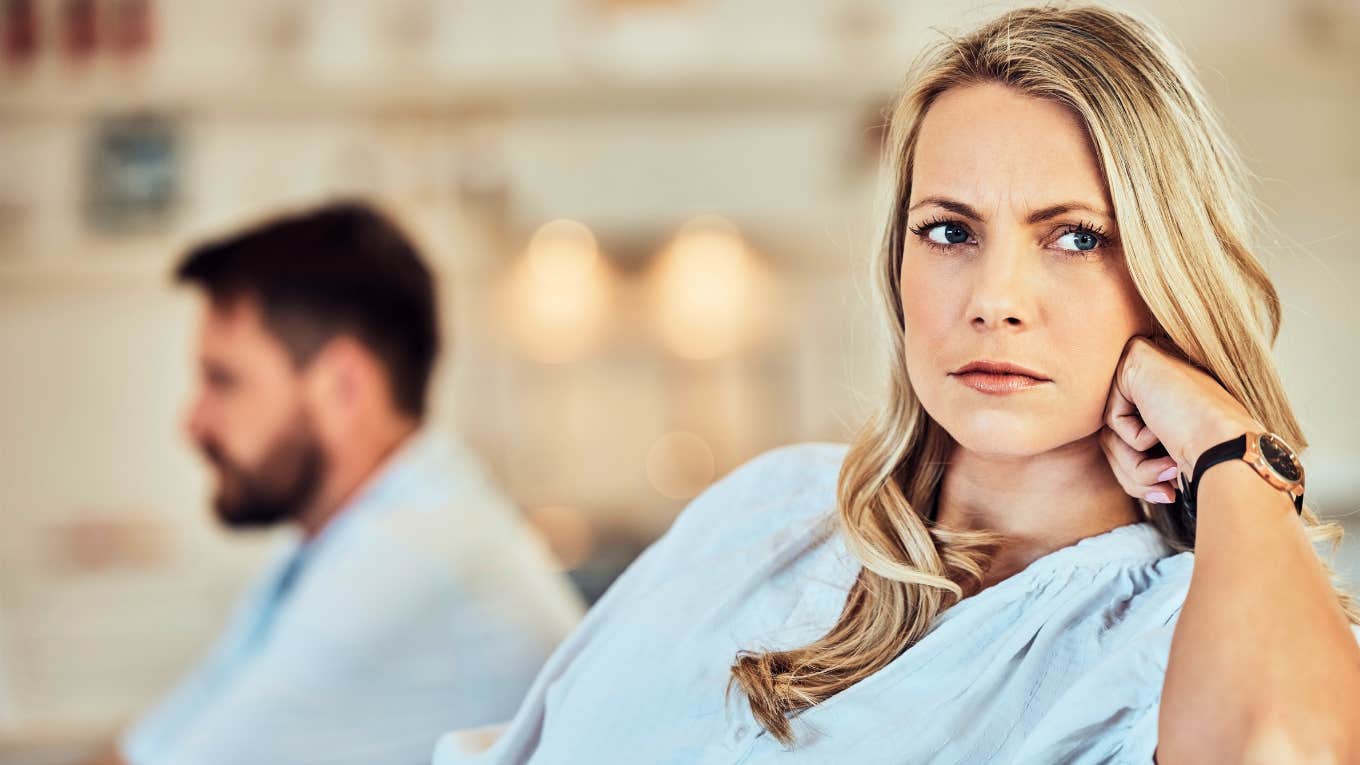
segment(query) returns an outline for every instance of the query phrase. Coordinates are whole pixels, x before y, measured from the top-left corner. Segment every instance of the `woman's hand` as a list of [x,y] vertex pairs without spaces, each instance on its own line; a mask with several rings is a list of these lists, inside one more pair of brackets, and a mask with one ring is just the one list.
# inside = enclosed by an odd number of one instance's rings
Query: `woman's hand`
[[[1130,338],[1116,368],[1104,414],[1099,442],[1120,484],[1132,496],[1167,504],[1175,498],[1177,474],[1184,472],[1189,477],[1195,461],[1207,448],[1245,432],[1265,429],[1211,376],[1159,347],[1157,339],[1137,335]],[[1160,442],[1165,448],[1167,456],[1152,456],[1145,453]]]

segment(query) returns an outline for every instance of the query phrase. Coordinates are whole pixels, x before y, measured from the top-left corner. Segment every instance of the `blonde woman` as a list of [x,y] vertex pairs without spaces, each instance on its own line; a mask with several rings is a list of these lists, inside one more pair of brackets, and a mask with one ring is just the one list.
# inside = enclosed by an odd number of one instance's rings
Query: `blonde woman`
[[892,118],[891,157],[895,193],[878,271],[891,331],[893,370],[883,413],[849,446],[805,445],[773,451],[738,469],[694,501],[613,587],[545,665],[516,716],[479,755],[474,734],[451,734],[442,740],[435,763],[1063,763],[1360,762],[1360,650],[1356,608],[1336,590],[1311,543],[1334,535],[1300,502],[1302,473],[1292,452],[1306,445],[1271,358],[1281,303],[1251,248],[1258,220],[1247,191],[1247,176],[1181,53],[1153,26],[1112,10],[1079,7],[1016,10],[933,51],[914,75]]

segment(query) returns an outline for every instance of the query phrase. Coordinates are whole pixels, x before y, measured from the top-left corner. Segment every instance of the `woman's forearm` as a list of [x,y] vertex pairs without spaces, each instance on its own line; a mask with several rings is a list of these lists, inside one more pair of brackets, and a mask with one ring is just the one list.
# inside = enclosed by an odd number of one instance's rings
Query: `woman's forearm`
[[1157,761],[1162,764],[1222,762],[1360,762],[1360,649],[1289,496],[1266,483],[1246,462],[1232,461],[1205,471],[1197,490],[1198,522],[1194,571],[1172,642],[1161,703]]

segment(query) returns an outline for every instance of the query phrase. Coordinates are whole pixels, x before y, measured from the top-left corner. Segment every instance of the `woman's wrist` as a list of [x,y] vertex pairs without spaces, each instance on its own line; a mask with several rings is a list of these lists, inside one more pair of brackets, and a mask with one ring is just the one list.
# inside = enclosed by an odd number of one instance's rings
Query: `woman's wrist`
[[[1256,524],[1256,531],[1266,531],[1260,524],[1264,517],[1296,518],[1292,497],[1264,481],[1252,466],[1241,460],[1230,460],[1214,465],[1204,473],[1196,490],[1196,514],[1201,526],[1206,523],[1222,529],[1224,522],[1234,527],[1241,524]],[[1216,514],[1216,508],[1223,511]],[[1225,515],[1230,520],[1222,520]]]
[[1178,454],[1172,454],[1185,477],[1187,484],[1194,476],[1193,472],[1199,458],[1210,448],[1248,432],[1264,432],[1265,428],[1255,420],[1236,418],[1224,418],[1208,422],[1196,430],[1194,435]]

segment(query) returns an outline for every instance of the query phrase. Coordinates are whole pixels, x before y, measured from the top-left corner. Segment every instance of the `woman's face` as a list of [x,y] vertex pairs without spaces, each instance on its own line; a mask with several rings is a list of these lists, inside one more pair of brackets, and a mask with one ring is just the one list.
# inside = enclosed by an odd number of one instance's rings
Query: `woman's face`
[[[1103,178],[1080,120],[1059,104],[1026,96],[1003,85],[992,83],[953,88],[940,96],[925,115],[916,148],[900,284],[905,323],[905,348],[908,376],[925,409],[963,447],[979,454],[1022,456],[1043,452],[1092,434],[1100,428],[1111,381],[1126,341],[1135,334],[1148,334],[1153,325],[1125,267]],[[951,373],[974,360],[1011,362],[1039,373],[1050,381],[1000,396],[979,392]]]

